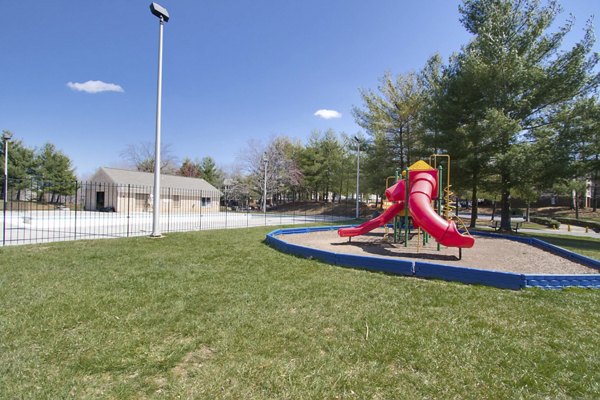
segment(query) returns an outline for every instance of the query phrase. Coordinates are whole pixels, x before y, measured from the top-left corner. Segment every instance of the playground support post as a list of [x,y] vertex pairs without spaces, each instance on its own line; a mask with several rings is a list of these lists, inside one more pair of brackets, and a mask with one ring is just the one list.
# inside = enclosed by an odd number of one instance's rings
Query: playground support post
[[410,171],[407,167],[405,171],[406,172],[405,181],[405,213],[404,220],[405,222],[404,247],[408,247],[409,233],[409,214],[408,209],[409,187],[409,175]]
[[[397,214],[394,218],[394,226],[393,224],[394,232],[393,239],[394,243],[398,243],[398,231],[401,227],[400,218]],[[395,183],[399,182],[400,173],[397,169],[395,172]],[[406,211],[406,204],[405,206],[405,213]]]
[[[443,190],[443,173],[442,175],[443,168],[441,164],[438,167],[438,190],[437,209],[438,215],[441,215],[442,202]],[[440,251],[441,247],[439,243],[437,243],[437,250]]]

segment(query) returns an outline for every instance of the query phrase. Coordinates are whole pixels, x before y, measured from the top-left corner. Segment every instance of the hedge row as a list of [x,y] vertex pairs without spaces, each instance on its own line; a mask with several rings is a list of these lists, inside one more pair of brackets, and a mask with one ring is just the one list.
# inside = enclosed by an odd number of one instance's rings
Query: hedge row
[[555,217],[556,220],[569,225],[585,227],[593,230],[597,232],[600,231],[600,222],[585,220],[580,220],[573,218],[559,217]]
[[550,228],[557,229],[560,227],[560,222],[555,219],[550,218],[546,217],[535,216],[531,216],[530,219],[531,222],[546,226]]

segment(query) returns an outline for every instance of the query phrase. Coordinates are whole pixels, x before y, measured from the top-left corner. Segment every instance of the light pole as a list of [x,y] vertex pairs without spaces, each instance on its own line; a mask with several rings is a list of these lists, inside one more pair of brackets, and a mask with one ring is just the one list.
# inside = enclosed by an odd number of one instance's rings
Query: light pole
[[357,143],[357,162],[356,183],[356,209],[355,218],[358,219],[359,217],[359,204],[360,182],[360,139],[356,136],[352,137]]
[[12,132],[8,131],[3,131],[3,135],[2,136],[4,143],[4,194],[3,199],[6,204],[7,198],[8,175],[8,143],[11,139],[13,135]]
[[151,13],[159,18],[159,41],[158,64],[157,100],[156,113],[155,155],[153,199],[153,218],[152,237],[161,237],[160,222],[160,162],[161,118],[162,86],[162,67],[163,45],[163,31],[164,23],[169,21],[169,15],[166,9],[158,4],[153,2],[150,6]]
[[11,139],[13,134],[8,131],[3,131],[2,137],[4,141],[4,180],[3,184],[4,188],[3,195],[3,245],[5,245],[6,229],[6,218],[7,202],[8,198],[7,194],[8,188],[8,143]]
[[267,187],[267,173],[268,159],[266,154],[267,153],[263,154],[264,172],[264,181],[263,200],[263,212],[266,213],[266,207]]

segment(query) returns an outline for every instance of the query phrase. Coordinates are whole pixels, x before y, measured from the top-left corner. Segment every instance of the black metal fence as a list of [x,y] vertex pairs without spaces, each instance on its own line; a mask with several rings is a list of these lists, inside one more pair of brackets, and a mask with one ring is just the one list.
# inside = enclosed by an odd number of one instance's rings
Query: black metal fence
[[[75,182],[59,185],[40,181],[18,182],[9,180],[7,189],[3,194],[6,199],[2,206],[1,240],[3,246],[10,245],[72,240],[125,237],[151,235],[153,226],[153,186],[115,184],[98,182]],[[286,225],[347,220],[355,215],[354,200],[344,200],[334,203],[323,203],[290,201],[268,206],[266,213],[254,206],[257,200],[247,196],[236,196],[226,191],[211,191],[163,188],[160,195],[160,213],[159,224],[161,233],[238,228],[275,225]]]

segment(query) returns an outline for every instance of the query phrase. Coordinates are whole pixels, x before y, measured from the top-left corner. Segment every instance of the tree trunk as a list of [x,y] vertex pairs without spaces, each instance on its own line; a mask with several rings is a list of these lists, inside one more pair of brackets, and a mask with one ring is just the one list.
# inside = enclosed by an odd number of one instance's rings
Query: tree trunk
[[575,191],[574,202],[575,213],[575,217],[578,221],[579,219],[579,193],[576,189]]
[[[597,211],[597,192],[598,182],[599,176],[598,177],[598,172],[597,168],[594,172],[594,177],[592,185],[592,211],[595,212]],[[596,156],[596,164],[598,164],[598,160],[599,156],[597,154]]]
[[510,199],[510,190],[508,187],[508,174],[502,174],[501,189],[501,216],[500,231],[510,231],[511,229]]
[[401,170],[405,170],[407,166],[409,165],[405,163],[405,150],[403,132],[402,127],[400,127],[399,137],[399,141],[400,165]]
[[455,213],[458,217],[459,212],[460,202],[460,197],[457,193],[456,198],[456,204],[455,209]]
[[475,228],[478,215],[477,191],[477,186],[473,185],[472,191],[471,206],[472,207],[471,212],[470,228]]
[[531,201],[528,200],[526,204],[526,211],[525,220],[526,222],[530,222],[530,209]]
[[496,207],[496,201],[494,198],[492,206],[492,210],[491,221],[494,221],[495,217]]

